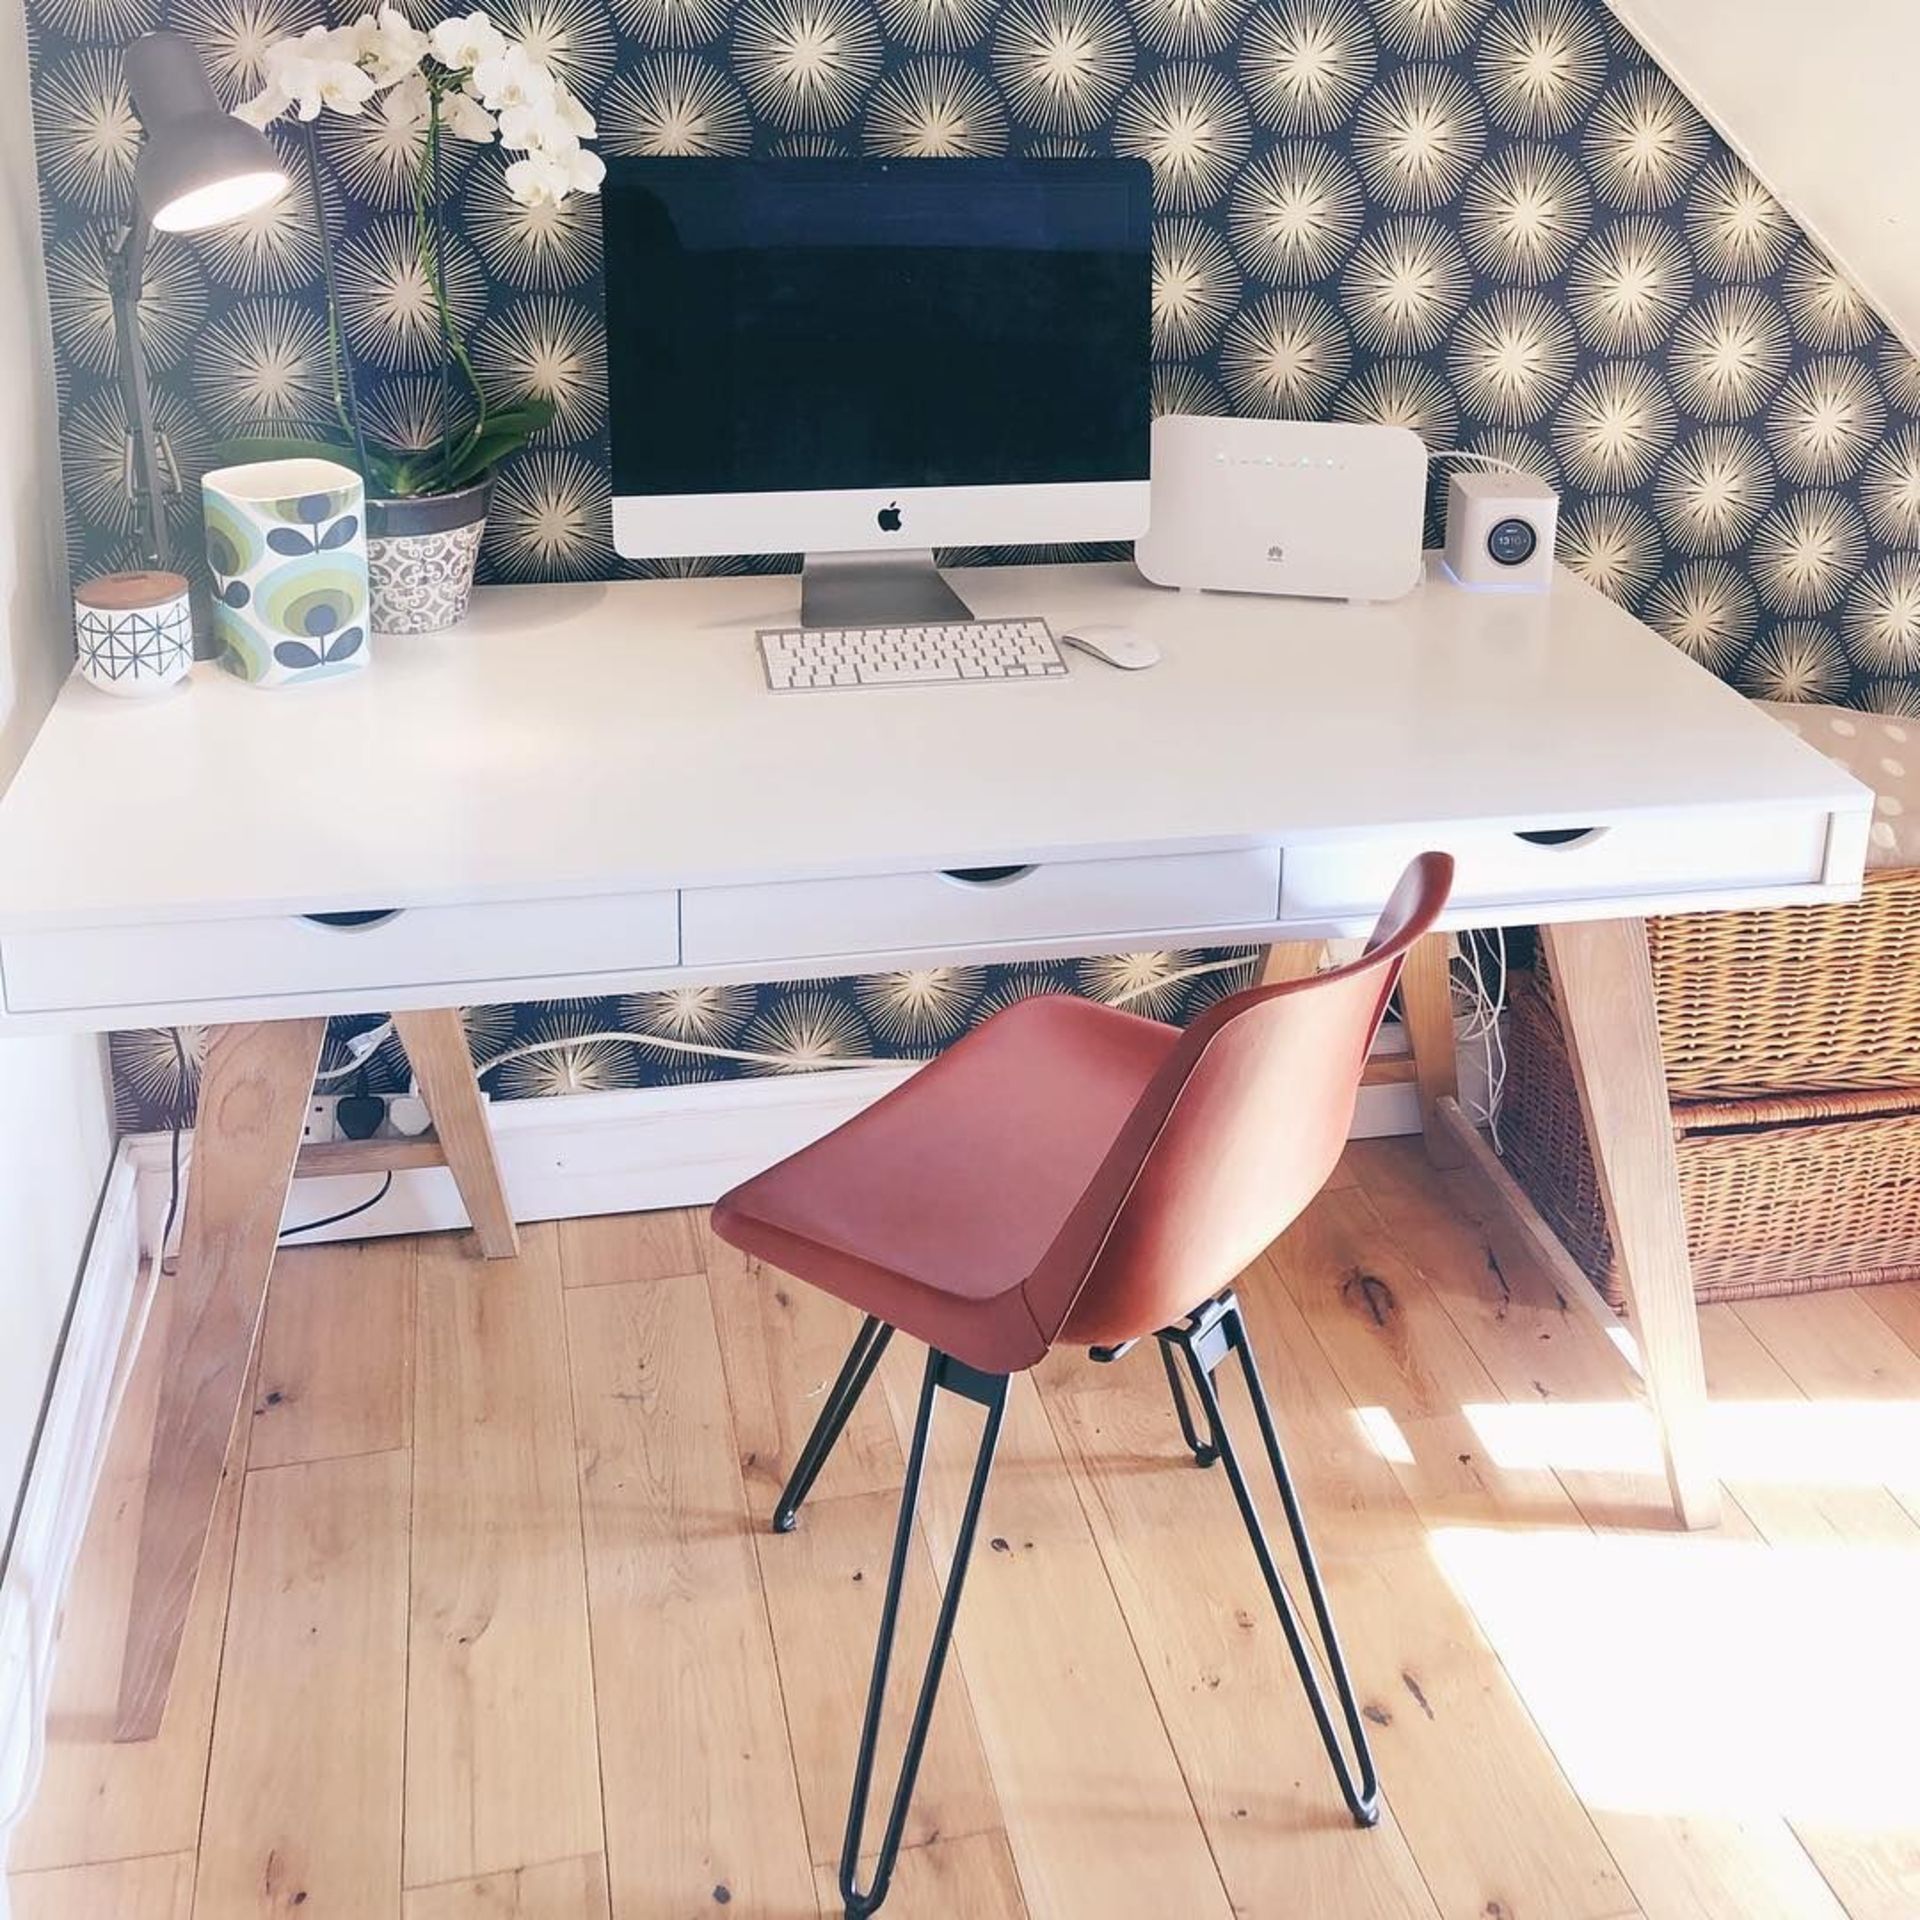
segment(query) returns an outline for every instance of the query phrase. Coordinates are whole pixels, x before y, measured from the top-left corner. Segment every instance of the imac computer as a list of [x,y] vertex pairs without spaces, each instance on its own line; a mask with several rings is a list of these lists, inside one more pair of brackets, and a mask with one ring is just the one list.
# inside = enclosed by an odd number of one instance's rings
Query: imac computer
[[1143,160],[614,159],[603,190],[614,542],[630,559],[804,553],[802,620],[808,627],[965,619],[968,611],[932,565],[931,548],[1118,540],[1144,533],[1149,510],[1151,174]]

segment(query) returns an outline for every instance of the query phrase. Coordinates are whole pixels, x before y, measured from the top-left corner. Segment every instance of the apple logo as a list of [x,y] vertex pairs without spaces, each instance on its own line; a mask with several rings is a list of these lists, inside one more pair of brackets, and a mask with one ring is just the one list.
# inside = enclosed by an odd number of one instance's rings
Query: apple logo
[[902,511],[896,501],[881,509],[877,514],[877,524],[880,530],[887,533],[898,533],[902,527]]

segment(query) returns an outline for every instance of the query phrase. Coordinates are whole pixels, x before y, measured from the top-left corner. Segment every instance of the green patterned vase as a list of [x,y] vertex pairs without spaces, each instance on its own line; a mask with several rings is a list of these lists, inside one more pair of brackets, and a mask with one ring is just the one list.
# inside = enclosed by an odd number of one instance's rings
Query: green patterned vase
[[346,467],[318,459],[291,459],[222,468],[207,474],[202,483],[208,559],[213,576],[213,627],[221,666],[254,685],[273,687],[316,680],[358,669],[368,660],[369,583],[362,479]]

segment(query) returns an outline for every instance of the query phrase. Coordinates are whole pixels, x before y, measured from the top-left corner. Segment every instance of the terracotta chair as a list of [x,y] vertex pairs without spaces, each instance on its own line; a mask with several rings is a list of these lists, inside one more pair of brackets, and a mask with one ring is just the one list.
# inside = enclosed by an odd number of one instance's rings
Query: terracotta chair
[[[887,1893],[978,1526],[1012,1375],[1034,1367],[1056,1343],[1084,1345],[1111,1361],[1151,1334],[1159,1345],[1184,1438],[1201,1466],[1222,1461],[1348,1808],[1362,1827],[1378,1820],[1378,1788],[1368,1743],[1233,1288],[1236,1276],[1308,1205],[1333,1169],[1347,1138],[1364,1063],[1410,946],[1433,926],[1451,887],[1452,859],[1430,852],[1408,867],[1360,960],[1309,978],[1247,991],[1218,1002],[1185,1031],[1072,997],[1034,997],[998,1014],[855,1119],[719,1200],[713,1228],[725,1241],[862,1309],[867,1316],[778,1503],[772,1525],[787,1532],[896,1329],[928,1345],[854,1781],[839,1878],[847,1916],[871,1915]],[[982,1406],[986,1415],[956,1545],[871,1887],[859,1888],[858,1869],[903,1582],[936,1400],[942,1391]],[[1344,1754],[1297,1614],[1281,1578],[1220,1407],[1214,1373],[1237,1355],[1280,1494],[1358,1768]],[[1175,1356],[1184,1361],[1204,1417],[1204,1438],[1190,1414]]]

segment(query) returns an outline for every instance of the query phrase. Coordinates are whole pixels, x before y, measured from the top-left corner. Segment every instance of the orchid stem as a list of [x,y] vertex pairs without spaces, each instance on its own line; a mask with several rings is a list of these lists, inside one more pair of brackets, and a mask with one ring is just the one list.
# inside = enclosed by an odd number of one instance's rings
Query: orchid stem
[[312,122],[306,122],[304,130],[309,175],[319,227],[328,322],[329,364],[336,413],[350,438],[364,486],[371,492],[373,483],[362,424],[354,370],[341,319],[334,255],[328,230],[326,199],[317,140]]

